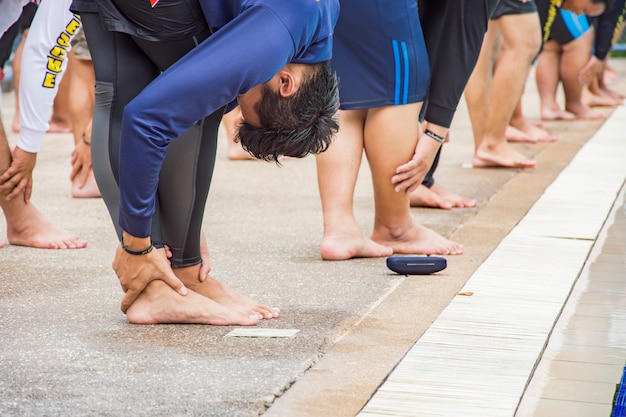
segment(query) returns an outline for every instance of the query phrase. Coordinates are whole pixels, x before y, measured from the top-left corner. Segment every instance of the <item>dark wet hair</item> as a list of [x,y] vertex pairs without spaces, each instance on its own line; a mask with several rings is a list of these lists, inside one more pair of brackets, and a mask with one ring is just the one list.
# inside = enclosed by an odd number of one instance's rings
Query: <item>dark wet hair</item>
[[243,149],[259,159],[278,162],[279,156],[287,156],[299,158],[323,152],[327,149],[339,127],[335,117],[339,104],[338,86],[337,77],[331,69],[329,60],[307,68],[299,88],[292,96],[284,98],[278,93],[271,90],[268,86],[264,86],[262,98],[255,107],[260,120],[260,127],[252,126],[244,121],[240,126],[236,140],[241,142]]

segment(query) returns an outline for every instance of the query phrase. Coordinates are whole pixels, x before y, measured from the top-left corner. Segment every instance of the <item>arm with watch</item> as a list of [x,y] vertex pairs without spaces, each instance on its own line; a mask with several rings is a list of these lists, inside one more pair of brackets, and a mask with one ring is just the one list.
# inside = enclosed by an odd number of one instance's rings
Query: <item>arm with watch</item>
[[447,135],[448,128],[427,122],[422,125],[423,131],[418,141],[415,152],[411,160],[396,169],[396,173],[392,178],[392,182],[395,186],[395,192],[405,191],[409,193],[416,189],[422,182],[425,176],[430,169],[439,150]]
[[113,267],[119,278],[124,294],[121,303],[121,310],[125,312],[149,283],[154,280],[162,280],[181,295],[187,295],[187,290],[182,281],[175,275],[167,258],[161,251],[154,250],[150,237],[140,237],[134,236],[125,231],[122,235],[122,239],[116,250]]

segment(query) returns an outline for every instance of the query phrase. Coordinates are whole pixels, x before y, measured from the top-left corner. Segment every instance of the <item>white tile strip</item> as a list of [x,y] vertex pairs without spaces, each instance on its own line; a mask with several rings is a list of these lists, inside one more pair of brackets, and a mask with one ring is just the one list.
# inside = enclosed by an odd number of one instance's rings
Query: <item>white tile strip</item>
[[618,108],[602,127],[578,153],[522,220],[472,276],[461,291],[472,295],[456,297],[401,361],[357,417],[393,416],[400,417],[470,417],[513,416],[520,399],[562,308],[581,270],[626,177],[626,126],[626,107]]

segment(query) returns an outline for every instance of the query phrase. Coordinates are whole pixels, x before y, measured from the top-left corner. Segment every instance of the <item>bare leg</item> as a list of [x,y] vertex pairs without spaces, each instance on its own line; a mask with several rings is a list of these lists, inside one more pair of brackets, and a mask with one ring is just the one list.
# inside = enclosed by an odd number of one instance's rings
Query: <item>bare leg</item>
[[494,67],[497,54],[500,48],[501,38],[497,25],[493,21],[489,21],[489,25],[481,49],[476,65],[465,87],[464,93],[471,122],[475,147],[477,149],[485,133],[488,111],[490,105]]
[[[521,97],[515,108],[509,125],[507,128],[506,139],[510,142],[526,142],[530,143],[543,142],[553,142],[557,140],[556,136],[552,135],[546,130],[532,123],[523,115]],[[511,134],[509,129],[514,129],[520,134]]]
[[[472,164],[476,167],[535,168],[536,162],[527,158],[509,146],[506,139],[506,130],[514,110],[521,96],[523,88],[533,57],[538,49],[541,41],[539,37],[539,24],[536,14],[506,15],[489,24],[489,30],[494,30],[496,24],[502,36],[503,41],[501,50],[497,60],[493,77],[491,93],[484,135],[477,145]],[[529,36],[536,32],[536,36]]]
[[575,120],[575,115],[565,110],[561,109],[556,99],[559,82],[559,68],[562,49],[558,43],[552,40],[545,43],[543,48],[537,59],[536,70],[536,80],[538,91],[540,96],[541,116],[542,120]]
[[[9,242],[14,245],[26,246],[45,249],[70,249],[85,248],[87,242],[54,225],[44,218],[31,202],[26,202],[20,197],[7,201],[4,195],[0,194],[0,207],[4,213],[7,225],[7,234]],[[0,121],[0,172],[4,172],[11,165],[11,153],[3,126]]]
[[[363,152],[363,133],[366,110],[338,111],[340,129],[336,138],[326,152],[316,156],[317,174],[324,221],[324,231],[320,247],[320,253],[323,260],[341,260],[356,257],[379,257],[392,255],[393,250],[389,247],[376,243],[364,235],[354,216],[353,209],[353,201],[355,186]],[[391,187],[391,174],[387,180]]]
[[583,87],[578,80],[578,73],[588,60],[591,53],[592,45],[594,38],[594,31],[592,27],[591,29],[577,39],[563,46],[563,52],[561,56],[560,69],[560,76],[562,80],[566,99],[565,109],[575,115],[577,119],[603,119],[606,117],[583,103],[582,96]]
[[231,310],[206,297],[189,290],[187,295],[181,296],[164,282],[156,280],[150,283],[127,310],[126,314],[129,322],[137,324],[157,324],[176,323],[222,325],[254,325],[258,323],[259,315],[255,314],[251,315]]
[[[92,60],[77,59],[72,50],[69,55],[70,64],[72,69],[69,85],[69,92],[72,99],[69,108],[72,121],[75,151],[83,155],[86,161],[81,160],[82,166],[72,180],[71,195],[75,198],[92,198],[101,196],[97,186],[91,165],[91,154],[89,146],[85,142],[91,143],[91,122],[95,101],[95,77]],[[83,186],[85,175],[88,176]]]
[[381,107],[367,110],[364,131],[364,146],[372,174],[375,203],[375,219],[372,240],[382,245],[393,248],[394,253],[407,254],[442,254],[446,255],[461,254],[464,246],[449,240],[429,229],[414,223],[409,206],[409,194],[402,192],[396,192],[390,180],[398,166],[410,159],[414,152],[419,134],[419,125],[412,121],[417,119],[421,103],[408,104],[410,105]]
[[73,98],[70,95],[70,83],[73,69],[70,61],[66,67],[65,74],[59,86],[54,102],[52,115],[49,124],[48,132],[53,133],[68,133],[72,132],[72,121],[70,113],[70,103]]
[[228,142],[227,154],[228,160],[256,160],[253,156],[243,149],[240,143],[235,142],[234,138],[236,137],[239,125],[242,117],[241,112],[239,107],[237,107],[230,112],[224,115],[222,119],[223,126],[225,130]]
[[21,72],[21,59],[26,39],[28,32],[27,28],[22,34],[21,40],[16,49],[14,55],[12,63],[13,85],[15,93],[15,111],[14,116],[11,127],[12,131],[16,133],[20,131],[19,92],[19,84]]

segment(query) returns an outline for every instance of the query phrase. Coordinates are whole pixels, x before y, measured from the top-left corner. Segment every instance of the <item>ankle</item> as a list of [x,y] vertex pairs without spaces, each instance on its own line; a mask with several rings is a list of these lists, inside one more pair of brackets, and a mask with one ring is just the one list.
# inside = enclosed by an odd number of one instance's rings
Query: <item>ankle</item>
[[189,267],[173,268],[172,269],[175,275],[187,286],[191,286],[195,285],[200,284],[199,277],[199,271],[202,264],[197,264]]

